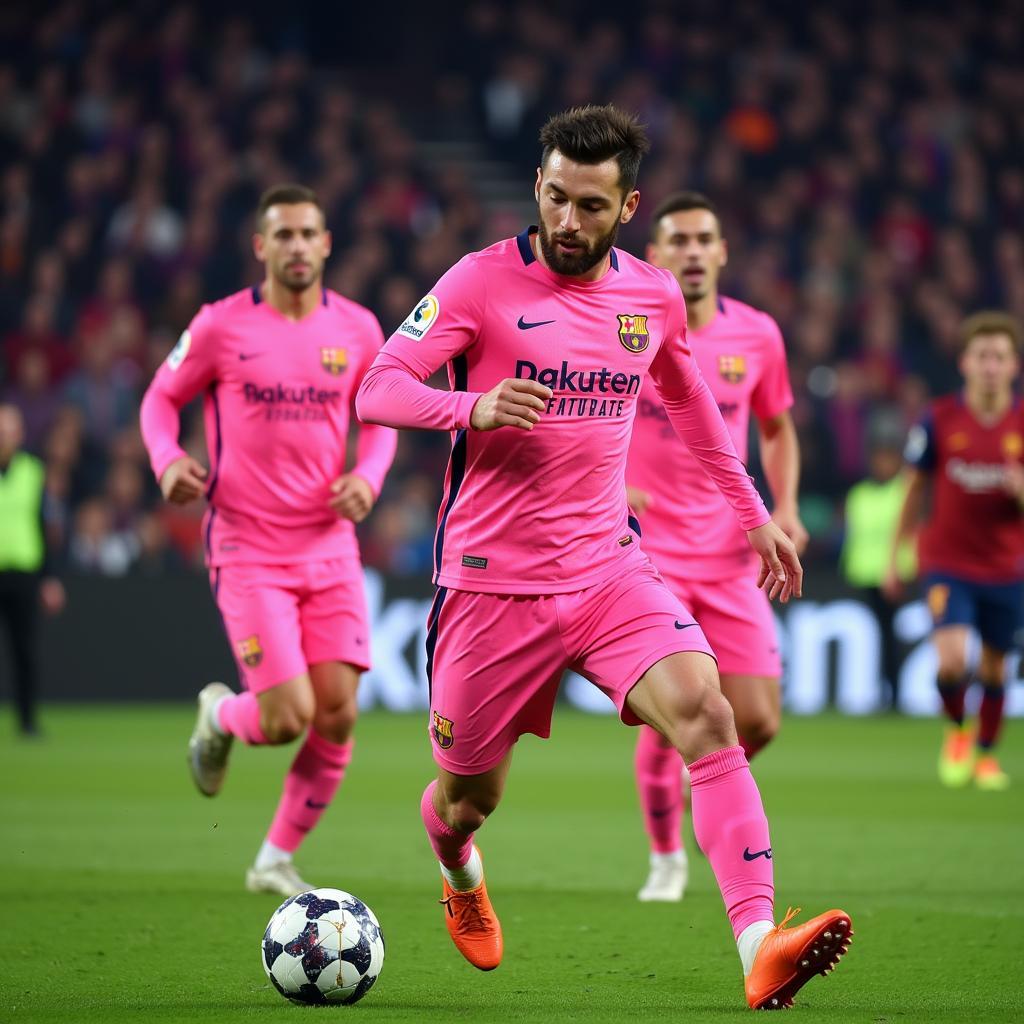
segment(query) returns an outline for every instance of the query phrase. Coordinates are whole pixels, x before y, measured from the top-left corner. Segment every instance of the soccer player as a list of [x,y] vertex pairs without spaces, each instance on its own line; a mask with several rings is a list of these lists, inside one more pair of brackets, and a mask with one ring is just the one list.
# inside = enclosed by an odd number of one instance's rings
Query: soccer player
[[[179,505],[207,497],[204,533],[211,584],[239,669],[244,691],[235,695],[222,683],[210,683],[199,693],[197,721],[189,743],[189,763],[196,786],[208,797],[220,792],[233,739],[252,745],[279,745],[303,737],[266,839],[245,879],[248,890],[293,895],[310,887],[293,866],[292,855],[332,801],[350,759],[359,674],[369,667],[369,637],[360,561],[354,526],[370,513],[394,455],[397,436],[391,429],[367,425],[360,430],[355,466],[345,471],[350,408],[357,387],[384,340],[380,325],[368,310],[322,287],[322,272],[332,244],[316,194],[303,186],[285,185],[269,189],[260,200],[253,252],[266,268],[263,283],[201,309],[155,376],[141,405],[142,433],[164,498]],[[210,470],[185,453],[178,443],[181,408],[202,392]]]
[[[626,472],[629,501],[643,528],[642,546],[675,594],[698,621],[717,658],[722,692],[733,708],[740,742],[748,760],[772,739],[779,727],[781,714],[780,661],[771,606],[757,585],[757,559],[727,502],[692,451],[680,443],[654,385],[648,380],[640,392]],[[746,461],[750,415],[753,410],[759,433],[761,460],[774,502],[773,518],[801,554],[808,538],[797,511],[799,447],[789,410],[793,402],[783,341],[777,324],[769,315],[718,293],[718,279],[729,255],[719,219],[710,199],[693,191],[668,196],[653,213],[647,261],[672,273],[686,303],[688,344],[720,411],[739,457]],[[680,830],[683,812],[682,761],[677,750],[654,728],[644,725],[638,731],[635,764],[638,791],[651,850],[649,877],[637,897],[642,901],[679,901],[685,890],[688,868]]]
[[[698,625],[663,582],[639,547],[637,525],[626,506],[624,473],[631,427],[642,381],[653,376],[670,419],[723,490],[762,560],[760,582],[782,601],[801,594],[802,570],[793,545],[767,514],[729,440],[729,435],[687,346],[684,303],[672,276],[613,247],[619,225],[633,218],[640,197],[634,185],[647,136],[634,119],[612,107],[585,107],[552,117],[540,133],[543,152],[535,186],[540,226],[466,257],[444,275],[387,342],[359,389],[356,408],[361,419],[402,427],[452,430],[453,446],[435,544],[437,590],[429,620],[430,733],[438,774],[422,795],[421,814],[442,870],[445,923],[459,951],[482,971],[498,967],[503,951],[501,927],[488,896],[474,835],[501,799],[515,743],[524,732],[547,737],[560,676],[572,666],[610,696],[626,724],[652,723],[682,752],[691,769],[695,829],[718,880],[737,942],[750,1006],[782,1007],[811,976],[829,968],[847,948],[851,919],[837,909],[790,930],[774,923],[772,854],[767,821],[706,641]],[[447,362],[451,391],[435,390],[422,382]]]
[[[900,590],[895,557],[899,543],[912,534],[920,522],[927,484],[931,482],[931,508],[919,536],[919,563],[934,624],[932,640],[938,655],[938,690],[949,725],[939,759],[939,778],[946,786],[966,786],[971,780],[983,790],[1003,790],[1010,784],[994,753],[1002,724],[1005,694],[1005,658],[1021,625],[1024,574],[1024,407],[1013,391],[1020,367],[1022,325],[1006,313],[985,311],[969,317],[962,326],[959,367],[964,380],[963,392],[934,400],[923,421],[911,430],[904,455],[910,467],[910,481],[892,550],[885,591],[894,597]],[[974,628],[981,639],[977,677],[983,689],[977,731],[965,724],[965,695],[972,677],[967,658],[968,634]]]

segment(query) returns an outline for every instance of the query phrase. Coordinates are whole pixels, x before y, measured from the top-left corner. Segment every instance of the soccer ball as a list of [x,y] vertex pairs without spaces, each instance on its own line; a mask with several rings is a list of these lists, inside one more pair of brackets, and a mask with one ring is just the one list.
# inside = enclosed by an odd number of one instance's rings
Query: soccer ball
[[376,982],[383,965],[385,949],[384,939],[375,915],[363,902],[346,892],[332,888],[317,888],[288,899],[272,914],[261,943],[261,959],[268,978],[280,994],[291,1001],[310,1004],[325,1003],[351,1004],[360,1000]]

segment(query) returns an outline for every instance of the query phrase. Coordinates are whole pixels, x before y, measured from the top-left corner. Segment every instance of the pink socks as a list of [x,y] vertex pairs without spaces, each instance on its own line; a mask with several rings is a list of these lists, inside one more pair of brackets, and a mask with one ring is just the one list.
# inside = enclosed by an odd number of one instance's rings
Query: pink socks
[[246,690],[221,700],[216,709],[217,722],[224,733],[236,737],[248,745],[265,745],[269,742],[260,728],[260,707],[255,695]]
[[689,765],[691,788],[691,810],[696,838],[710,863],[718,883],[735,936],[739,937],[746,927],[756,922],[773,920],[774,888],[771,843],[768,826],[760,796],[742,748],[734,745],[698,759]]
[[672,853],[682,848],[681,827],[683,812],[682,781],[683,759],[675,748],[666,745],[660,734],[651,726],[643,725],[639,727],[634,763],[637,785],[646,831],[650,839],[652,852],[661,853]]
[[324,738],[311,729],[297,754],[285,779],[283,792],[267,836],[271,843],[283,850],[294,852],[307,834],[317,823],[332,800],[341,782],[352,755],[353,741],[338,744]]
[[464,867],[469,860],[473,850],[473,836],[453,829],[441,820],[434,807],[433,796],[437,780],[432,780],[426,788],[421,799],[421,815],[432,847],[440,863],[448,868],[455,869]]

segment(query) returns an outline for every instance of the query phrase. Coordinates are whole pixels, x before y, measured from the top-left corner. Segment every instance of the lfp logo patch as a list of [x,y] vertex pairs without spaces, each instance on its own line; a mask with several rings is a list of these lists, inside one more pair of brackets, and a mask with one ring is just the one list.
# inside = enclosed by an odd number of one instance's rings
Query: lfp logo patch
[[245,665],[251,668],[257,667],[261,662],[263,658],[263,652],[258,635],[254,634],[236,643],[236,652]]
[[619,328],[619,339],[624,348],[633,353],[640,353],[648,347],[650,339],[647,327],[648,316],[633,314],[618,314]]
[[738,384],[745,378],[747,370],[745,356],[729,356],[723,355],[719,356],[718,365],[720,376],[729,383]]
[[176,344],[168,356],[166,361],[170,370],[175,371],[180,367],[189,352],[191,344],[191,336],[190,331],[186,329],[179,338]]
[[433,721],[433,725],[432,729],[434,740],[441,749],[448,749],[452,746],[454,741],[453,732],[453,724],[452,720],[448,719],[433,711],[432,713]]
[[398,329],[397,333],[406,335],[419,341],[427,333],[439,316],[440,308],[437,298],[431,294],[427,294],[418,304]]
[[348,362],[346,349],[338,348],[322,348],[320,349],[321,355],[321,365],[326,371],[335,376],[339,375],[347,369]]

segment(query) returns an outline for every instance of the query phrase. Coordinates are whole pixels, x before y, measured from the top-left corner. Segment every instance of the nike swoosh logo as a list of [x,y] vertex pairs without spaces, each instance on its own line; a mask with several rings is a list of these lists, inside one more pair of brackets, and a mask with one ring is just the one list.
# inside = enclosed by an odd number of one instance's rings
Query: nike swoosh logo
[[329,803],[323,803],[317,802],[311,799],[307,799],[305,802],[306,807],[317,810],[326,809],[329,805]]
[[537,327],[554,323],[555,320],[542,321],[538,322],[528,322],[521,316],[518,321],[517,325],[520,330],[528,330]]
[[648,812],[652,818],[658,819],[663,818],[674,812],[678,808],[672,807],[661,809],[652,809]]
[[748,847],[744,849],[743,856],[744,860],[749,862],[763,856],[768,860],[772,860],[772,850],[770,847],[764,850],[751,853]]
[[677,619],[674,623],[675,629],[680,630],[685,629],[696,625],[695,621],[687,624],[681,624]]
[[243,361],[247,361],[253,359],[258,358],[265,353],[252,353],[248,354],[244,353],[239,353],[238,356],[239,360]]

